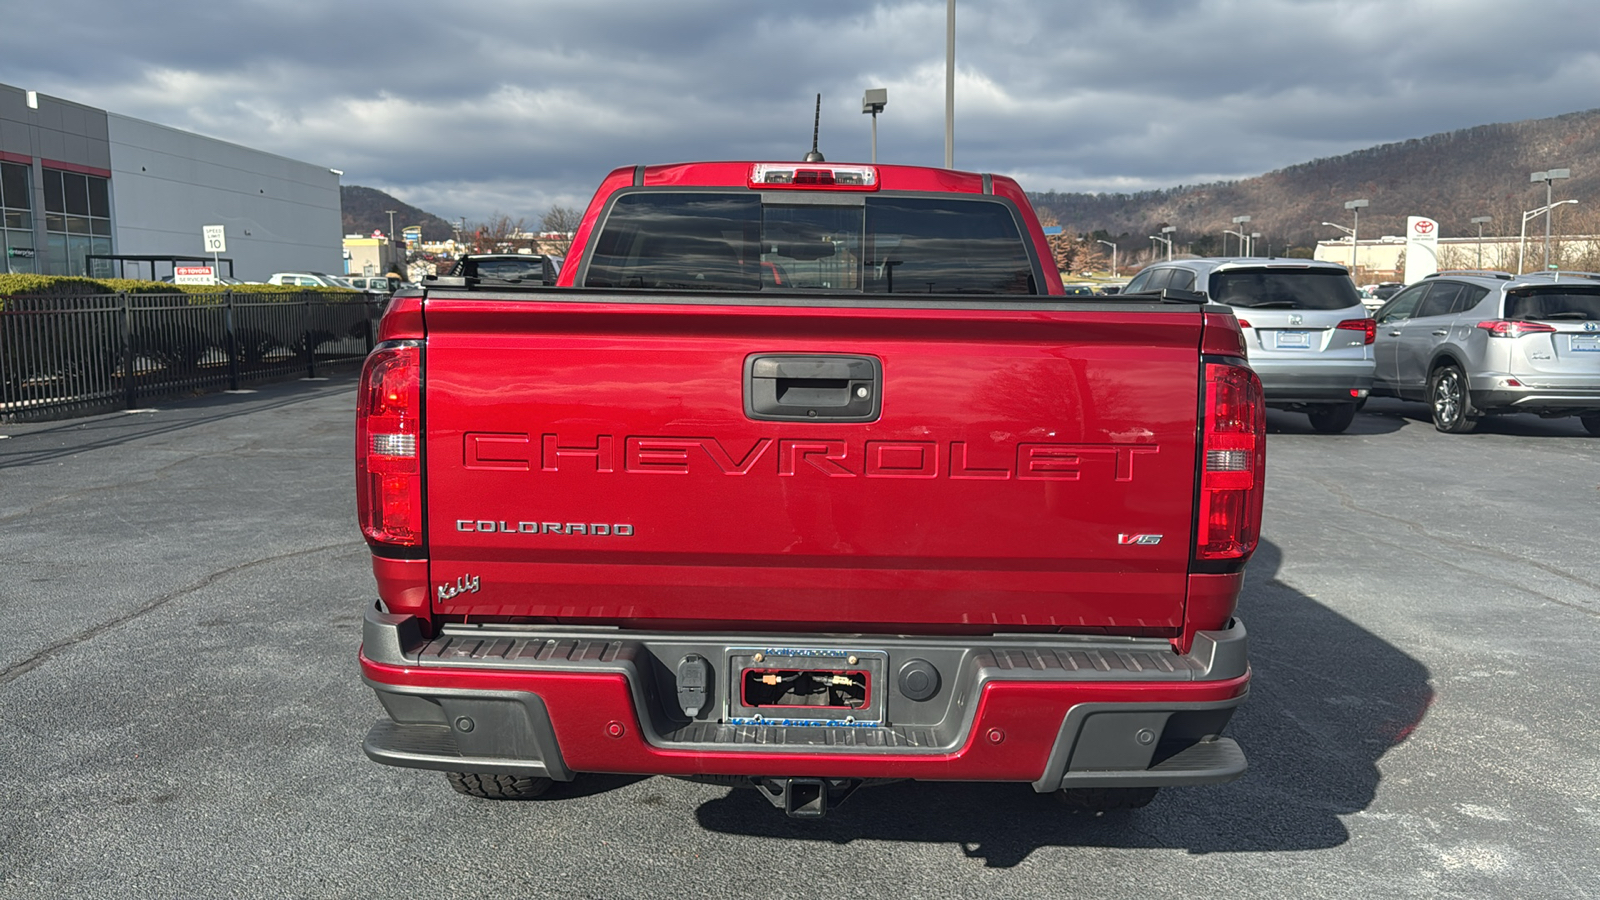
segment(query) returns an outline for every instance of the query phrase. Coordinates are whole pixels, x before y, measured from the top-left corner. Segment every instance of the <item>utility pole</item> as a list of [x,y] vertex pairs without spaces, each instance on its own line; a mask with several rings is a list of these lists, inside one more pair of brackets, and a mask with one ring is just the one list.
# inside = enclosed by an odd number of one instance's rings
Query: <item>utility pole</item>
[[1351,230],[1352,250],[1352,259],[1350,273],[1352,279],[1356,279],[1358,269],[1357,262],[1359,218],[1359,209],[1369,206],[1369,199],[1358,199],[1357,200],[1347,201],[1344,205],[1346,209],[1352,211],[1354,218]]
[[1097,242],[1103,244],[1110,246],[1112,249],[1112,277],[1118,277],[1117,255],[1118,251],[1117,245],[1114,242],[1097,239]]
[[1536,182],[1543,181],[1547,188],[1545,236],[1544,247],[1544,266],[1547,271],[1550,266],[1551,220],[1553,217],[1552,186],[1553,181],[1570,178],[1570,169],[1551,169],[1546,171],[1531,173],[1531,181]]
[[955,0],[947,0],[947,43],[945,137],[945,147],[944,168],[954,169],[953,143],[954,139],[955,55]]
[[394,249],[395,245],[394,234],[394,217],[397,211],[392,209],[385,211],[389,218],[389,229],[387,233],[387,237],[389,249],[389,255],[388,267],[385,272],[395,269]]
[[872,117],[871,146],[871,160],[872,164],[877,164],[877,142],[876,117],[886,107],[887,99],[887,90],[883,88],[865,90],[863,101],[863,113],[869,113]]
[[1483,247],[1483,225],[1492,221],[1493,216],[1480,216],[1471,218],[1471,223],[1477,225],[1478,231],[1477,258],[1476,268],[1481,270],[1483,267],[1482,255]]

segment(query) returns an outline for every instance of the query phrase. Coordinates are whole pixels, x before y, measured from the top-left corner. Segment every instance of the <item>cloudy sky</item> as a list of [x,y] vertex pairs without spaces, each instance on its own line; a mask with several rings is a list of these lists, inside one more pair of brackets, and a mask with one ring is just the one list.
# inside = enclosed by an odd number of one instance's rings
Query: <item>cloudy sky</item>
[[[864,88],[887,87],[889,104],[879,121],[879,157],[883,162],[940,165],[944,154],[945,0],[528,0],[352,3],[323,0],[54,0],[9,4],[0,38],[0,82],[340,169],[345,183],[377,187],[446,218],[481,219],[496,211],[535,221],[553,203],[582,207],[605,172],[619,165],[699,159],[797,159],[810,145],[814,96],[822,93],[821,148],[830,161],[866,160],[870,153],[870,119],[859,111]],[[1252,176],[1298,162],[1453,129],[1600,107],[1600,3],[1578,0],[957,0],[956,167],[1011,174],[1030,190],[1127,191]]]

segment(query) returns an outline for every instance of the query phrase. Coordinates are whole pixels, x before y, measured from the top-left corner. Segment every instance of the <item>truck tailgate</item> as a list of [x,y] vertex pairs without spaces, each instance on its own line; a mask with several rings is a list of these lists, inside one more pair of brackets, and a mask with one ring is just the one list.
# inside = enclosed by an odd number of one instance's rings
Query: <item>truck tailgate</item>
[[[1180,627],[1192,528],[1201,316],[1192,309],[1139,305],[960,308],[950,303],[911,308],[612,302],[603,293],[584,302],[447,297],[428,300],[425,404],[428,555],[436,614],[662,628],[737,627],[774,630],[994,632],[1038,629],[1156,633]],[[753,354],[850,355],[878,361],[881,410],[874,421],[756,421],[746,415],[747,359]]]

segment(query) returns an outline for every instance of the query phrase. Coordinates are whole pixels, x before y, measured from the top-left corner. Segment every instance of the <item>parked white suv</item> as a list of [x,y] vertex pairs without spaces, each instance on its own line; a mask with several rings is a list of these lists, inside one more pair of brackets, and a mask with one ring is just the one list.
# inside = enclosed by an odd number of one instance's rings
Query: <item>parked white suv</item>
[[295,285],[309,287],[324,287],[353,288],[352,284],[338,277],[319,272],[279,272],[269,277],[266,283],[277,285]]
[[379,276],[345,276],[342,280],[347,282],[356,289],[372,293],[388,294],[392,292],[393,284],[387,277]]
[[1260,258],[1203,258],[1156,263],[1139,272],[1122,292],[1126,294],[1165,288],[1198,292],[1233,308],[1245,335],[1250,364],[1260,378],[1268,407],[1304,412],[1315,430],[1326,434],[1346,431],[1371,388],[1374,369],[1374,324],[1345,268],[1336,264],[1300,259]]

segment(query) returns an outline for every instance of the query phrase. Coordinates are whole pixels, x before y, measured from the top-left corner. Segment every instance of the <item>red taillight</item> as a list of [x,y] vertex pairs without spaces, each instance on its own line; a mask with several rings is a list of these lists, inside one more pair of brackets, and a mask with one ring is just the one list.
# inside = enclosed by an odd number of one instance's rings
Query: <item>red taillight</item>
[[365,361],[357,401],[356,453],[358,518],[368,543],[416,547],[422,545],[422,479],[420,461],[421,420],[421,343],[413,340],[380,344]]
[[1370,345],[1375,342],[1376,327],[1375,318],[1366,318],[1345,320],[1338,323],[1335,327],[1340,330],[1364,331],[1364,344]]
[[1491,337],[1510,338],[1515,338],[1532,333],[1554,333],[1557,329],[1553,326],[1546,323],[1514,320],[1490,320],[1477,323],[1476,327],[1488,331]]
[[1258,543],[1264,491],[1265,457],[1265,406],[1259,377],[1247,367],[1223,363],[1206,363],[1206,415],[1203,425],[1203,451],[1195,552],[1196,560],[1220,560],[1241,559],[1250,555]]
[[1248,328],[1252,328],[1251,324],[1248,320],[1242,319],[1238,319],[1238,323],[1241,329]]

